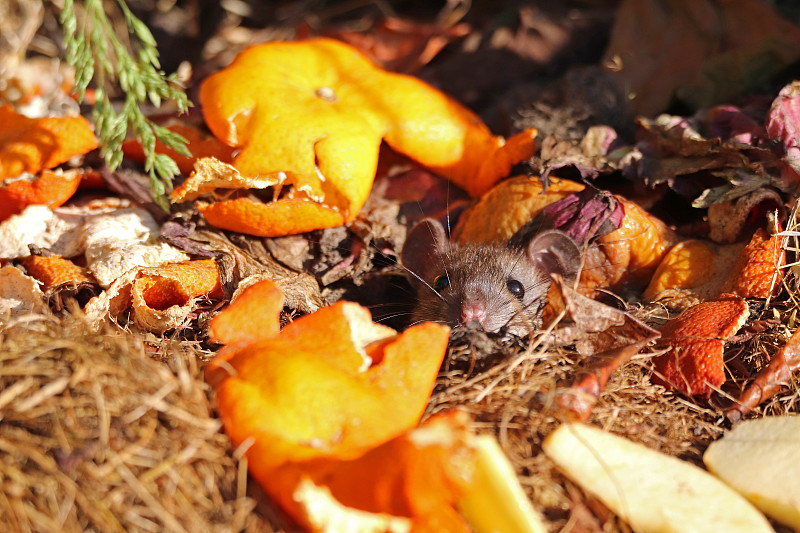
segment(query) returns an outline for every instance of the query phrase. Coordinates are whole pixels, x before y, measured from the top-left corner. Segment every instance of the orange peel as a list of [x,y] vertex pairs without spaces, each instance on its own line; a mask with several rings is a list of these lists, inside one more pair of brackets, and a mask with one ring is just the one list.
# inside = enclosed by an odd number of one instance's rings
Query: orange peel
[[455,239],[459,242],[506,242],[526,223],[533,218],[548,205],[562,199],[570,194],[583,190],[584,186],[572,181],[552,178],[546,190],[537,177],[516,176],[503,181],[482,196],[474,206],[463,213],[454,232]]
[[42,283],[42,290],[46,292],[67,284],[96,283],[85,269],[77,265],[68,259],[57,255],[48,257],[36,255],[29,255],[20,260],[30,276]]
[[181,326],[195,309],[194,299],[204,296],[217,300],[224,296],[215,260],[209,259],[168,264],[157,267],[141,267],[133,268],[117,278],[102,294],[89,301],[83,309],[90,321],[95,322],[115,318],[130,308],[134,323],[143,330],[161,333]]
[[[350,45],[324,38],[300,42],[276,42],[253,46],[241,53],[228,67],[204,80],[199,92],[205,121],[214,134],[227,144],[241,148],[233,164],[243,175],[261,179],[272,178],[283,190],[282,200],[312,202],[340,215],[338,220],[329,214],[313,225],[319,228],[352,220],[367,199],[375,175],[381,141],[461,186],[474,196],[482,194],[508,173],[512,165],[534,155],[536,130],[526,130],[507,140],[493,135],[477,116],[456,101],[415,78],[381,70]],[[278,219],[287,212],[267,212],[266,219]],[[178,190],[172,201],[179,201],[182,195]]]
[[687,240],[679,243],[672,247],[659,264],[642,296],[648,300],[653,300],[663,291],[668,290],[693,288],[708,282],[715,275],[714,264],[715,253],[708,244],[698,240]]
[[770,236],[763,228],[759,228],[739,256],[723,286],[723,292],[732,293],[744,298],[766,298],[777,295],[780,291],[782,278],[781,269],[786,262],[785,251],[782,246],[782,237],[777,234]]
[[43,170],[52,168],[67,161],[73,157],[84,154],[97,147],[97,141],[88,122],[82,116],[68,117],[52,117],[33,119],[18,113],[9,105],[2,105],[0,109],[0,162],[0,178],[16,177],[25,172],[37,174]]
[[[253,471],[266,472],[285,462],[324,457],[351,458],[413,427],[422,415],[445,351],[449,329],[432,323],[416,326],[399,335],[390,328],[372,323],[368,310],[349,302],[340,302],[294,321],[283,334],[226,351],[210,363],[206,371],[207,380],[216,388],[220,417],[233,441],[238,444],[252,436],[256,440],[250,460]],[[242,313],[244,308],[230,308],[230,313]],[[366,367],[367,361],[378,362]],[[254,285],[247,292],[267,281]],[[245,319],[254,320],[252,313]]]
[[599,289],[615,289],[625,285],[643,285],[648,281],[665,255],[678,241],[678,236],[661,221],[634,203],[618,197],[624,207],[625,215],[620,228],[597,239],[584,253],[584,264],[579,283],[579,289],[583,294],[592,295]]
[[[424,411],[446,349],[449,331],[447,327],[429,323],[421,324],[398,334],[390,328],[373,323],[368,310],[352,302],[341,302],[295,320],[278,333],[275,327],[282,300],[280,289],[268,279],[246,289],[237,301],[215,318],[211,325],[215,338],[231,341],[206,368],[206,379],[215,389],[220,419],[235,445],[253,441],[247,452],[250,472],[275,499],[282,502],[298,481],[297,473],[306,473],[308,461],[352,460],[416,426]],[[267,325],[261,334],[253,333],[251,326],[245,325],[243,334],[237,333],[238,325],[253,320],[254,315],[264,317]]]
[[[172,149],[165,146],[157,140],[155,146],[155,153],[168,155],[175,162],[182,173],[187,174],[191,173],[196,160],[205,157],[212,157],[224,162],[231,162],[235,149],[221,142],[215,137],[189,125],[181,124],[174,124],[166,127],[171,131],[180,135],[187,140],[187,148],[191,155],[187,156],[178,153]],[[140,163],[145,163],[145,155],[141,143],[138,139],[126,139],[121,146],[125,156]]]
[[205,295],[217,299],[223,296],[219,274],[214,259],[207,259],[176,263],[145,269],[136,279],[133,290],[134,294],[139,293],[142,297],[142,302],[152,309],[165,309],[174,305],[185,305],[192,298]]
[[[331,513],[320,511],[326,496],[342,507],[337,514],[349,520],[348,527],[339,527],[343,531],[360,531],[366,520],[363,513],[369,513],[372,519],[399,526],[404,530],[418,533],[443,531],[468,533],[471,529],[455,509],[459,497],[464,493],[475,468],[474,437],[469,430],[469,416],[459,411],[449,411],[431,418],[419,428],[410,430],[352,460],[317,459],[303,463],[291,463],[279,468],[267,479],[259,480],[264,484],[289,490],[271,491],[271,495],[302,525],[310,531],[320,531],[332,521]],[[397,531],[391,527],[384,526],[380,531]]]
[[77,191],[82,179],[82,172],[78,170],[69,170],[64,172],[45,170],[39,176],[28,179],[24,177],[6,181],[0,188],[0,222],[14,215],[21,213],[30,205],[46,205],[51,208],[63,205]]
[[664,325],[661,330],[662,338],[661,344],[670,347],[670,351],[654,359],[655,377],[656,382],[668,385],[688,395],[708,395],[725,381],[725,376],[723,355],[725,340],[734,335],[746,322],[749,316],[748,305],[743,299],[733,295],[724,295],[713,301],[700,303],[688,309]]

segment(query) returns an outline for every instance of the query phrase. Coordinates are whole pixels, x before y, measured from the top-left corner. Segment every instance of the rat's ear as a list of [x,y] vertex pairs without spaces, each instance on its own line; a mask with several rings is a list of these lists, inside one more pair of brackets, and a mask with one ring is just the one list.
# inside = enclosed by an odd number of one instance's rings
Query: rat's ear
[[431,260],[439,262],[447,242],[447,237],[444,229],[440,222],[431,218],[426,218],[417,223],[408,233],[401,254],[401,260],[406,269],[413,273],[410,278],[415,286],[418,282],[413,275],[422,276]]
[[548,274],[558,273],[566,280],[573,280],[581,266],[581,258],[580,249],[573,239],[563,232],[556,230],[549,230],[540,233],[534,237],[527,247],[528,256],[533,264]]

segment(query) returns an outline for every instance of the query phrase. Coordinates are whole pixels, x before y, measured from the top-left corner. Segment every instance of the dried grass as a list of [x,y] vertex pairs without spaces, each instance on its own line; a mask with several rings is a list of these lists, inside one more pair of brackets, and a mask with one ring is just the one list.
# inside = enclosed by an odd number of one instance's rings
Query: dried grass
[[174,349],[169,355],[169,365],[151,360],[136,337],[109,330],[94,333],[81,319],[28,316],[0,327],[0,472],[3,484],[0,493],[0,520],[5,531],[273,531],[266,521],[251,512],[256,503],[245,495],[246,474],[232,457],[230,443],[212,414],[197,360],[192,349]]

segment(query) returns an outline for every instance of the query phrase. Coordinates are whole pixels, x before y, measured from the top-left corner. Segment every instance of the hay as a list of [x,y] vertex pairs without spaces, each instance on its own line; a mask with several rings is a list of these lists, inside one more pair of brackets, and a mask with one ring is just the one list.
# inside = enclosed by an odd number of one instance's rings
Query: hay
[[191,349],[171,351],[168,365],[152,360],[145,353],[144,344],[132,336],[109,330],[95,333],[79,318],[60,319],[31,314],[0,328],[0,470],[3,486],[0,496],[0,521],[6,531],[273,531],[266,521],[251,512],[256,503],[245,495],[246,473],[233,457],[228,438],[220,432],[220,423],[212,417],[197,358]]

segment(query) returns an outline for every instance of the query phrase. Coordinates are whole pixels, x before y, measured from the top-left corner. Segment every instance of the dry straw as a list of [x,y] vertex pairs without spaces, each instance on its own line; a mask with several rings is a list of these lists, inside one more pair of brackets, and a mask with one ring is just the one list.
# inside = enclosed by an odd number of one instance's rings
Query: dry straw
[[255,502],[243,495],[244,474],[232,457],[229,441],[212,415],[195,354],[190,349],[173,351],[168,364],[148,358],[142,342],[116,331],[94,332],[77,318],[61,320],[52,317],[28,316],[0,326],[0,518],[4,531],[154,531],[187,532],[212,531],[272,531],[265,521],[251,512]]

